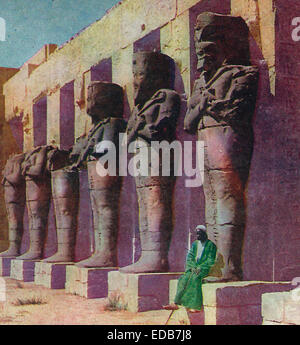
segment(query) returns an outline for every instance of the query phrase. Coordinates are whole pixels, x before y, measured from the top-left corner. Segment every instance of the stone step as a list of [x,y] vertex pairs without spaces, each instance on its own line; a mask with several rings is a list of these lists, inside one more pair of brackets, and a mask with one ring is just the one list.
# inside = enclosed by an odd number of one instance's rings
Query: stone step
[[103,298],[107,297],[108,293],[108,276],[109,272],[117,270],[119,268],[85,268],[79,267],[75,265],[71,266],[70,265],[66,267],[66,282],[65,286],[66,292],[87,298]]
[[11,261],[16,258],[14,257],[10,257],[12,258],[0,258],[0,276],[3,277],[9,277],[10,275],[11,265]]
[[35,260],[28,260],[28,261],[17,259],[13,259],[11,262],[11,268],[10,277],[14,279],[19,280],[26,282],[34,282],[34,275],[36,261],[37,262],[39,261]]
[[293,286],[293,291],[281,292],[266,293],[262,295],[262,309],[263,325],[300,325],[300,288],[295,289],[295,286]]
[[118,271],[109,272],[108,277],[108,298],[119,298],[123,305],[127,306],[127,310],[133,312],[141,312],[162,309],[163,305],[168,304],[169,294],[169,281],[176,279],[183,273],[172,272],[168,273],[148,273],[132,274],[122,273]]
[[37,285],[41,285],[53,289],[64,289],[66,281],[66,267],[73,264],[72,262],[66,263],[50,263],[41,261],[35,264],[35,274],[34,281]]
[[[263,321],[261,309],[261,301],[263,293],[273,292],[290,291],[292,287],[290,282],[276,282],[254,281],[242,281],[240,282],[218,283],[207,283],[202,285],[203,299],[203,315],[199,313],[192,314],[193,321],[189,320],[190,324],[221,325],[261,325]],[[170,304],[174,301],[178,280],[170,280]]]

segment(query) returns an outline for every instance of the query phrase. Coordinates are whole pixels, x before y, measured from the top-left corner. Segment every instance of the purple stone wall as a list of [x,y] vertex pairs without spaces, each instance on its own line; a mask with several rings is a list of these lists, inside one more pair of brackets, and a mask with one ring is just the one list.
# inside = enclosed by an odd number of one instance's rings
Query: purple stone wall
[[160,31],[161,30],[157,29],[148,34],[142,38],[136,41],[133,46],[134,52],[145,51],[154,51],[159,52],[161,51],[160,40]]
[[91,67],[91,81],[102,81],[111,82],[112,80],[112,62],[111,58],[109,58],[103,60],[96,65]]
[[74,143],[74,124],[75,116],[74,95],[74,80],[61,88],[60,93],[60,149],[70,149]]
[[272,115],[273,143],[273,203],[272,222],[269,228],[273,232],[275,257],[274,262],[275,269],[274,273],[275,279],[280,280],[292,279],[299,276],[300,268],[300,174],[300,156],[299,152],[300,142],[300,102],[299,98],[300,90],[300,70],[299,66],[300,56],[299,42],[292,41],[291,33],[294,28],[291,24],[293,18],[300,15],[300,3],[293,1],[287,0],[285,1],[276,1],[276,62],[276,87],[275,110]]
[[252,44],[251,51],[253,59],[260,67],[260,84],[256,115],[254,121],[255,145],[248,187],[248,214],[244,250],[244,267],[245,279],[252,280],[263,280],[288,281],[299,275],[300,267],[300,220],[298,216],[300,208],[299,159],[299,134],[300,130],[299,111],[299,78],[300,74],[299,65],[300,52],[297,43],[292,40],[291,35],[292,29],[291,22],[296,13],[300,13],[300,6],[291,1],[276,1],[276,95],[274,96],[270,93],[269,80],[267,66],[259,61],[263,59],[259,50]]
[[34,146],[46,145],[47,141],[47,97],[43,97],[33,105],[33,126],[34,136],[33,134],[34,140]]
[[23,113],[21,113],[21,115],[17,117],[15,117],[9,121],[9,125],[11,129],[13,137],[15,138],[18,147],[18,151],[22,152],[23,150],[24,135],[23,134],[23,122],[22,124],[23,117]]

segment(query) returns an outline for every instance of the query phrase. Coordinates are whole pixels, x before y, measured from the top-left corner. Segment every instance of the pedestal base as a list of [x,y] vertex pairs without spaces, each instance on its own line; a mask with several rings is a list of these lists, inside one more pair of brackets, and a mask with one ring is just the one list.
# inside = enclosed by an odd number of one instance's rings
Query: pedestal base
[[122,302],[123,305],[127,305],[127,310],[133,312],[139,312],[162,309],[162,306],[169,303],[169,284],[170,280],[179,278],[182,273],[150,273],[132,274],[122,273],[118,271],[110,272],[108,276],[108,297],[113,297],[118,296]]
[[56,263],[50,263],[40,261],[42,262],[36,262],[35,267],[35,275],[34,280],[35,284],[44,286],[45,287],[53,289],[64,289],[66,280],[66,267],[73,264],[72,262]]
[[116,270],[119,268],[83,268],[79,267],[75,266],[66,266],[66,280],[65,289],[67,293],[69,293],[84,297],[89,299],[94,298],[103,298],[107,297],[108,293],[108,273]]
[[285,292],[269,293],[263,294],[262,299],[262,307],[263,325],[300,325],[300,294],[299,287],[293,286],[293,291]]
[[4,258],[0,258],[0,276],[5,277],[9,277],[10,275],[11,265],[11,261],[16,258],[14,257],[6,258],[2,257]]
[[26,261],[18,259],[13,259],[11,262],[11,268],[10,277],[14,279],[19,280],[26,282],[33,282],[34,280],[34,274],[35,266],[36,262],[39,262],[37,260],[33,261],[30,260]]
[[[262,325],[261,301],[263,293],[271,292],[288,291],[292,289],[291,283],[287,282],[271,282],[241,281],[243,282],[215,283],[207,283],[202,285],[203,299],[203,314],[199,313],[191,314],[188,323],[192,324],[207,325]],[[177,281],[170,281],[170,303],[174,302],[177,285]]]

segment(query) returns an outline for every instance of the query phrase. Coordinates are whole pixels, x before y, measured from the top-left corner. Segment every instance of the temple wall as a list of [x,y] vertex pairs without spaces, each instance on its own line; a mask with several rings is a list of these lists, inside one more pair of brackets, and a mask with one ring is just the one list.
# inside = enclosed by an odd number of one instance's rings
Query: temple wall
[[[112,8],[101,20],[92,24],[60,47],[50,44],[45,46],[19,69],[4,85],[3,90],[5,97],[5,126],[14,131],[17,125],[13,120],[22,117],[23,132],[15,135],[15,139],[2,139],[5,147],[16,140],[22,143],[24,151],[31,149],[41,134],[40,126],[45,127],[44,143],[68,146],[75,138],[88,131],[91,123],[85,111],[87,87],[91,80],[111,80],[123,86],[126,92],[125,115],[126,119],[133,104],[132,67],[132,55],[135,51],[156,49],[172,57],[177,65],[175,80],[176,90],[185,98],[189,96],[195,79],[196,62],[193,39],[193,27],[198,14],[205,11],[242,16],[250,28],[250,45],[252,62],[260,67],[260,84],[256,115],[254,121],[255,147],[248,187],[248,215],[244,249],[244,265],[245,279],[258,280],[291,279],[300,268],[300,258],[295,260],[295,253],[300,252],[298,242],[300,238],[297,214],[300,198],[298,164],[300,156],[286,161],[286,166],[278,165],[278,157],[284,159],[287,155],[282,146],[290,132],[295,133],[289,140],[291,151],[299,142],[293,125],[297,108],[289,90],[297,85],[292,82],[293,66],[299,59],[296,53],[292,56],[296,43],[292,41],[289,32],[291,28],[285,13],[295,15],[294,1],[277,0],[126,0]],[[174,229],[170,252],[171,270],[183,270],[188,242],[188,230],[200,223],[204,223],[204,197],[202,188],[186,188],[184,184],[186,176],[177,179],[174,201]],[[133,179],[128,177],[124,179],[121,206],[119,259],[122,266],[132,262],[132,234],[137,236],[138,218],[137,203]],[[81,178],[82,182],[81,204],[77,251],[77,258],[87,257],[91,246],[91,214],[87,190],[86,176],[83,171]],[[187,104],[183,100],[181,116],[178,125],[177,136],[180,141],[189,140],[197,139],[183,132],[183,120]],[[35,107],[46,98],[46,111],[43,124],[37,125],[41,119],[35,115]],[[285,213],[285,208],[289,200],[288,188],[295,188],[292,207]],[[0,232],[0,240],[7,240],[7,234]],[[289,243],[291,238],[297,242],[291,248]],[[3,154],[1,169],[8,156]],[[287,54],[290,62],[281,60]],[[295,267],[284,272],[284,267]],[[48,243],[50,253],[53,245]],[[69,139],[63,139],[66,132]]]

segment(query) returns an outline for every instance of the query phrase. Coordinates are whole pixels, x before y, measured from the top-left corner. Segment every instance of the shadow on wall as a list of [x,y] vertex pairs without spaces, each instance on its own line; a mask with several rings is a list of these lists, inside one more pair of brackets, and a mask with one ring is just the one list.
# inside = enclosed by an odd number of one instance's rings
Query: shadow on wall
[[[274,238],[276,235],[272,226],[273,205],[271,196],[274,195],[274,182],[273,177],[274,173],[273,168],[275,156],[274,155],[274,129],[272,125],[276,110],[274,96],[271,94],[269,72],[267,63],[263,56],[260,48],[253,37],[250,34],[250,47],[251,63],[259,67],[259,81],[258,94],[255,114],[253,119],[254,141],[254,147],[246,195],[247,209],[247,215],[243,254],[244,280],[273,280]],[[258,265],[257,260],[258,256],[263,265]]]

